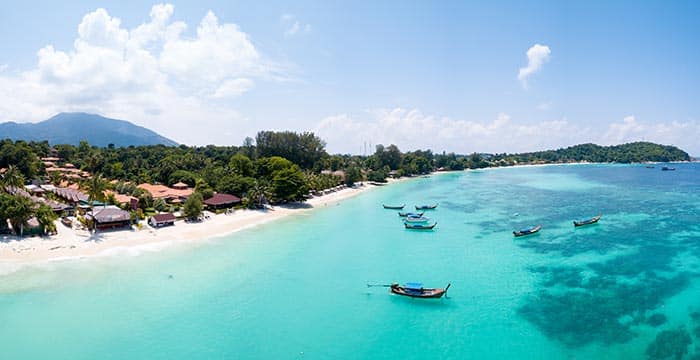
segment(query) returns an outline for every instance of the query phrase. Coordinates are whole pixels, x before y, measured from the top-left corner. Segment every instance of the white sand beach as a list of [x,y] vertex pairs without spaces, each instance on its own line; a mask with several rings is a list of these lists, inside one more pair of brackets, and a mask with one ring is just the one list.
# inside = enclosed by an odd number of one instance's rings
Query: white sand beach
[[7,235],[0,237],[0,274],[19,268],[25,265],[45,263],[51,261],[64,261],[99,256],[106,256],[143,251],[154,251],[181,242],[195,242],[225,235],[285,217],[289,215],[337,204],[344,200],[376,187],[366,183],[363,187],[347,188],[328,194],[310,199],[299,206],[275,206],[265,210],[237,210],[230,214],[216,214],[205,212],[207,218],[203,222],[193,223],[178,221],[172,226],[155,229],[142,222],[141,230],[134,227],[130,230],[101,231],[93,234],[85,230],[76,230],[68,227],[57,221],[57,234],[49,237],[29,237],[21,238]]

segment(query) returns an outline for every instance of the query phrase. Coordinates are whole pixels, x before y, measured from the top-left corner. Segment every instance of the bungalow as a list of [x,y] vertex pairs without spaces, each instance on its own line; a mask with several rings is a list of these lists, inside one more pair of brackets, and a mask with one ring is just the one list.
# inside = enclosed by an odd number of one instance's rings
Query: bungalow
[[95,227],[100,230],[121,228],[130,227],[131,225],[131,217],[129,212],[120,209],[114,206],[108,206],[103,208],[94,208],[92,212],[87,214],[86,217],[96,222]]
[[154,215],[149,219],[149,223],[152,227],[157,228],[165,226],[169,226],[174,225],[174,223],[176,219],[175,215],[171,213],[165,213],[161,214],[158,214]]
[[55,195],[64,200],[75,205],[81,202],[87,202],[89,196],[81,191],[71,188],[57,187],[54,191]]
[[209,198],[204,200],[204,204],[211,209],[216,209],[229,208],[241,202],[241,200],[239,197],[228,194],[218,193]]
[[150,193],[153,199],[163,199],[169,202],[174,203],[181,202],[189,197],[192,193],[193,189],[185,187],[186,188],[172,188],[162,185],[157,185],[144,183],[137,186],[137,187],[145,190]]

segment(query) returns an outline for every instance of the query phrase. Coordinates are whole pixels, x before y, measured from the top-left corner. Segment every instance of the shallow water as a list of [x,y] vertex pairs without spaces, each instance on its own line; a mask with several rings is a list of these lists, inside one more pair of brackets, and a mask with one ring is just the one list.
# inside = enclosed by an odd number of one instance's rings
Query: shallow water
[[[242,359],[428,359],[643,359],[684,354],[688,360],[700,352],[700,165],[678,164],[674,173],[636,166],[584,165],[500,169],[436,175],[380,188],[328,208],[298,215],[196,246],[178,246],[139,256],[94,259],[26,269],[0,278],[0,358],[7,359],[126,359],[219,358]],[[434,231],[405,231],[395,211],[382,209],[381,203],[418,204],[440,202],[438,208],[425,214],[439,222]],[[447,299],[421,301],[389,295],[385,288],[367,288],[366,283],[386,283],[416,281],[439,288],[452,283]],[[543,223],[540,234],[514,239],[512,230]],[[604,214],[599,224],[575,229],[570,221],[599,214]]]

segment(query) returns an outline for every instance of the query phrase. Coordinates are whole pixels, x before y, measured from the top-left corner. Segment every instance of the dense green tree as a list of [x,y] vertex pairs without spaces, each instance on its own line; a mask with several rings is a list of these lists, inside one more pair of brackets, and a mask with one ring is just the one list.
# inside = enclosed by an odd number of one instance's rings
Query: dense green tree
[[9,140],[0,141],[0,168],[6,168],[11,165],[15,166],[20,173],[27,179],[32,179],[38,175],[43,166],[39,160],[38,156],[29,144],[23,141],[13,142]]
[[292,167],[275,172],[272,181],[272,186],[274,194],[274,200],[278,202],[293,201],[302,200],[308,192],[308,190],[303,173],[298,167],[294,166]]
[[171,173],[168,179],[167,184],[171,186],[176,183],[181,182],[186,184],[191,187],[194,187],[196,184],[197,178],[196,174],[190,171],[184,170],[176,170]]
[[196,219],[202,214],[203,210],[203,199],[201,193],[195,192],[190,196],[189,196],[183,205],[183,213],[186,218],[191,219]]
[[216,190],[221,193],[233,194],[237,196],[241,197],[250,189],[254,186],[256,182],[254,178],[236,175],[231,175],[223,178],[218,184]]
[[256,148],[258,157],[268,157],[279,156],[287,159],[304,169],[310,169],[327,154],[325,150],[325,142],[310,132],[297,133],[288,131],[281,132],[265,131],[260,131],[256,137]]
[[253,177],[255,170],[253,162],[250,158],[242,154],[239,153],[232,156],[229,162],[229,167],[232,172],[237,175],[244,177]]
[[345,174],[345,184],[349,186],[351,186],[355,183],[361,181],[362,181],[362,175],[361,171],[359,167],[355,165],[352,165],[346,169]]

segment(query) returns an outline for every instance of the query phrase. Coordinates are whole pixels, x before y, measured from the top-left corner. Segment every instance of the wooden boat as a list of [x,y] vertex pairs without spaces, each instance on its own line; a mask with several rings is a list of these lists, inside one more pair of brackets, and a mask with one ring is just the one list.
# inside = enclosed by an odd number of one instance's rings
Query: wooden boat
[[440,288],[424,288],[421,283],[407,283],[401,286],[397,283],[392,283],[390,289],[391,293],[402,296],[405,296],[415,298],[440,298],[444,296],[451,285],[452,284],[448,284],[444,289]]
[[403,221],[406,223],[426,223],[430,221],[430,218],[424,217],[420,216],[422,217],[408,217]]
[[412,213],[414,212],[400,212],[397,214],[401,217],[420,217],[424,215],[424,212]]
[[672,167],[668,167],[665,166],[660,170],[665,171],[675,171],[676,169]]
[[405,206],[405,204],[400,205],[396,206],[383,204],[384,205],[382,205],[384,209],[389,209],[400,210],[404,208]]
[[576,227],[593,224],[598,222],[600,220],[601,216],[602,215],[598,215],[594,217],[586,220],[573,221],[574,226]]
[[64,225],[68,227],[72,227],[72,220],[69,218],[67,217],[63,217],[62,216],[61,221]]
[[417,210],[430,210],[434,209],[438,206],[437,202],[436,204],[430,205],[416,205],[415,208]]
[[405,227],[406,229],[425,230],[430,230],[434,228],[437,224],[437,222],[436,222],[432,224],[416,223],[412,223],[404,222]]
[[518,231],[513,231],[514,236],[518,237],[532,234],[536,233],[541,230],[542,226],[543,225],[538,225],[536,226]]

